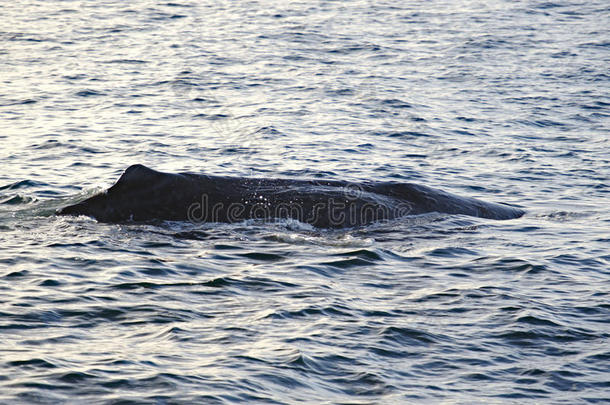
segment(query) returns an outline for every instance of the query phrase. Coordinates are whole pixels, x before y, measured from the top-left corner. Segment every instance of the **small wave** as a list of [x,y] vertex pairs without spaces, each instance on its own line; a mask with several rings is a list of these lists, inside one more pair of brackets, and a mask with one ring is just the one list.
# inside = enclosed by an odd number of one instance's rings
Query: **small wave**
[[11,367],[22,367],[34,369],[36,368],[49,369],[57,368],[57,365],[45,359],[39,358],[31,358],[33,359],[20,360],[8,361],[6,364]]
[[396,138],[420,138],[424,137],[425,138],[434,137],[434,135],[428,134],[423,132],[411,131],[396,131],[388,134],[389,137]]
[[65,149],[76,150],[85,153],[90,153],[94,154],[103,152],[88,146],[78,145],[78,143],[69,142],[71,143],[62,142],[56,139],[50,139],[43,142],[35,144],[30,147],[33,149],[42,150],[57,149]]
[[349,258],[351,259],[346,259],[334,261],[325,262],[321,263],[321,265],[334,267],[342,269],[346,269],[355,267],[359,267],[363,266],[368,267],[376,264],[372,261],[360,258]]
[[37,201],[37,199],[33,197],[19,194],[15,194],[17,195],[1,196],[0,197],[0,204],[9,205],[19,205],[32,203]]
[[83,97],[87,97],[100,96],[105,95],[105,93],[91,89],[84,89],[86,90],[82,90],[75,93],[76,96]]
[[546,265],[528,261],[523,259],[506,257],[501,258],[489,257],[479,257],[481,258],[476,258],[460,267],[469,272],[475,271],[486,272],[490,271],[497,272],[512,272],[524,274],[535,274],[549,270]]
[[507,345],[514,346],[538,346],[546,343],[551,344],[563,344],[572,342],[593,341],[601,337],[594,333],[581,330],[561,328],[553,328],[536,327],[532,326],[531,328],[511,328],[503,332],[488,335],[491,338],[503,340]]
[[581,211],[577,212],[565,211],[556,211],[554,212],[536,215],[537,217],[557,222],[566,222],[575,219],[590,217],[598,214],[598,212],[592,211]]
[[21,180],[4,186],[0,186],[0,191],[7,190],[14,190],[22,188],[27,188],[45,186],[48,184],[44,183],[30,180]]
[[569,125],[558,121],[549,120],[545,120],[539,119],[541,120],[518,120],[515,122],[528,126],[532,126],[541,128],[552,127],[566,127]]
[[2,102],[0,102],[0,107],[10,106],[14,106],[25,105],[34,104],[38,102],[38,100],[27,98],[28,99],[16,100],[9,100]]
[[286,257],[282,255],[270,253],[258,252],[252,252],[248,253],[243,253],[238,255],[246,258],[258,261],[271,262],[281,261],[286,259]]
[[5,33],[0,33],[0,38],[5,39],[9,41],[14,41],[37,42],[43,42],[47,40],[35,34],[27,33],[23,32],[23,33],[19,32],[15,33],[15,32],[12,33],[9,32]]
[[392,326],[383,328],[378,332],[382,342],[384,341],[393,345],[397,345],[410,347],[415,346],[428,345],[436,343],[443,340],[442,336],[437,336],[427,332],[407,327],[401,327]]
[[376,252],[372,250],[364,249],[358,249],[360,250],[343,252],[335,254],[335,256],[343,256],[356,257],[372,261],[383,261],[384,259]]
[[148,61],[136,59],[115,59],[107,61],[102,63],[113,64],[144,64],[148,63]]
[[268,316],[268,318],[279,319],[289,319],[302,318],[302,317],[314,319],[322,317],[327,317],[331,318],[336,317],[351,317],[352,315],[347,309],[339,306],[333,305],[331,306],[326,306],[322,307],[316,306],[311,306],[296,310],[278,310]]

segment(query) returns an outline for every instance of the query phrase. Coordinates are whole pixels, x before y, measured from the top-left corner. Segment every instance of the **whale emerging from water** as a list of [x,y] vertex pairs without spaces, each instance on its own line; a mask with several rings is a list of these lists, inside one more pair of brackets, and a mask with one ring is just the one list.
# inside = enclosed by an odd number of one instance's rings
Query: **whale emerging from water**
[[115,223],[161,220],[203,222],[237,222],[249,219],[294,219],[319,228],[341,228],[365,225],[373,222],[432,212],[463,215],[500,220],[518,218],[525,212],[518,208],[502,204],[484,202],[476,199],[458,196],[429,187],[408,183],[384,182],[370,182],[354,183],[339,181],[248,178],[240,178],[183,173],[175,174],[159,172],[141,165],[132,165],[122,175],[116,183],[106,191],[91,197],[79,203],[59,209],[58,215],[83,215],[92,217],[101,222]]

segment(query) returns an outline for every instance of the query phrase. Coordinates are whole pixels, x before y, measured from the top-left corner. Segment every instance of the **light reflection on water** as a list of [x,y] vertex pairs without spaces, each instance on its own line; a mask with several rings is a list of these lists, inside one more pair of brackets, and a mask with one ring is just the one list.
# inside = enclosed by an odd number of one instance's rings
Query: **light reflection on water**
[[[2,365],[0,403],[114,402],[199,403],[275,403],[532,402],[599,403],[607,399],[608,282],[608,98],[606,6],[601,1],[587,4],[528,2],[424,2],[401,4],[368,1],[322,2],[41,2],[2,4],[3,26],[0,31],[0,334]],[[294,222],[222,224],[107,225],[85,218],[54,217],[54,210],[111,186],[126,167],[136,162],[161,170],[272,177],[411,181],[486,200],[518,204],[529,210],[524,218],[505,222],[433,214],[343,231],[316,230]]]

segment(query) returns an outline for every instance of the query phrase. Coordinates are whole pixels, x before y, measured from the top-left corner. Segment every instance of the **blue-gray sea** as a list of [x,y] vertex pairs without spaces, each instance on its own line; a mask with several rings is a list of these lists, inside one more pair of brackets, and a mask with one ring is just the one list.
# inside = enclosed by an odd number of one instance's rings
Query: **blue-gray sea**
[[[547,404],[610,403],[610,6],[607,0],[505,1],[279,1],[26,0],[0,2],[0,404]],[[350,229],[326,230],[291,221],[196,224],[185,222],[103,224],[86,217],[57,217],[54,210],[109,188],[129,165],[139,163],[163,171],[258,177],[413,182],[471,197],[523,207],[528,213],[520,219],[502,221],[433,213]]]

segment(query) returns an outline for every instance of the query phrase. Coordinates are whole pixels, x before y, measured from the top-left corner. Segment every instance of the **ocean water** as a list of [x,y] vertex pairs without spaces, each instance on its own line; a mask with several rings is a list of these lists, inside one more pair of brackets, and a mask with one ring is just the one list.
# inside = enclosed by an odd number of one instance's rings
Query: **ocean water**
[[[240,404],[375,404],[444,403],[448,404],[605,403],[610,402],[610,7],[607,1],[211,1],[38,1],[0,2],[0,368],[0,404]],[[415,182],[480,199],[517,205],[528,211],[521,219],[501,221],[435,213],[346,230],[317,229],[295,222],[216,224],[103,224],[86,217],[55,217],[54,210],[108,188],[128,166],[137,162],[159,170],[245,176]]]

